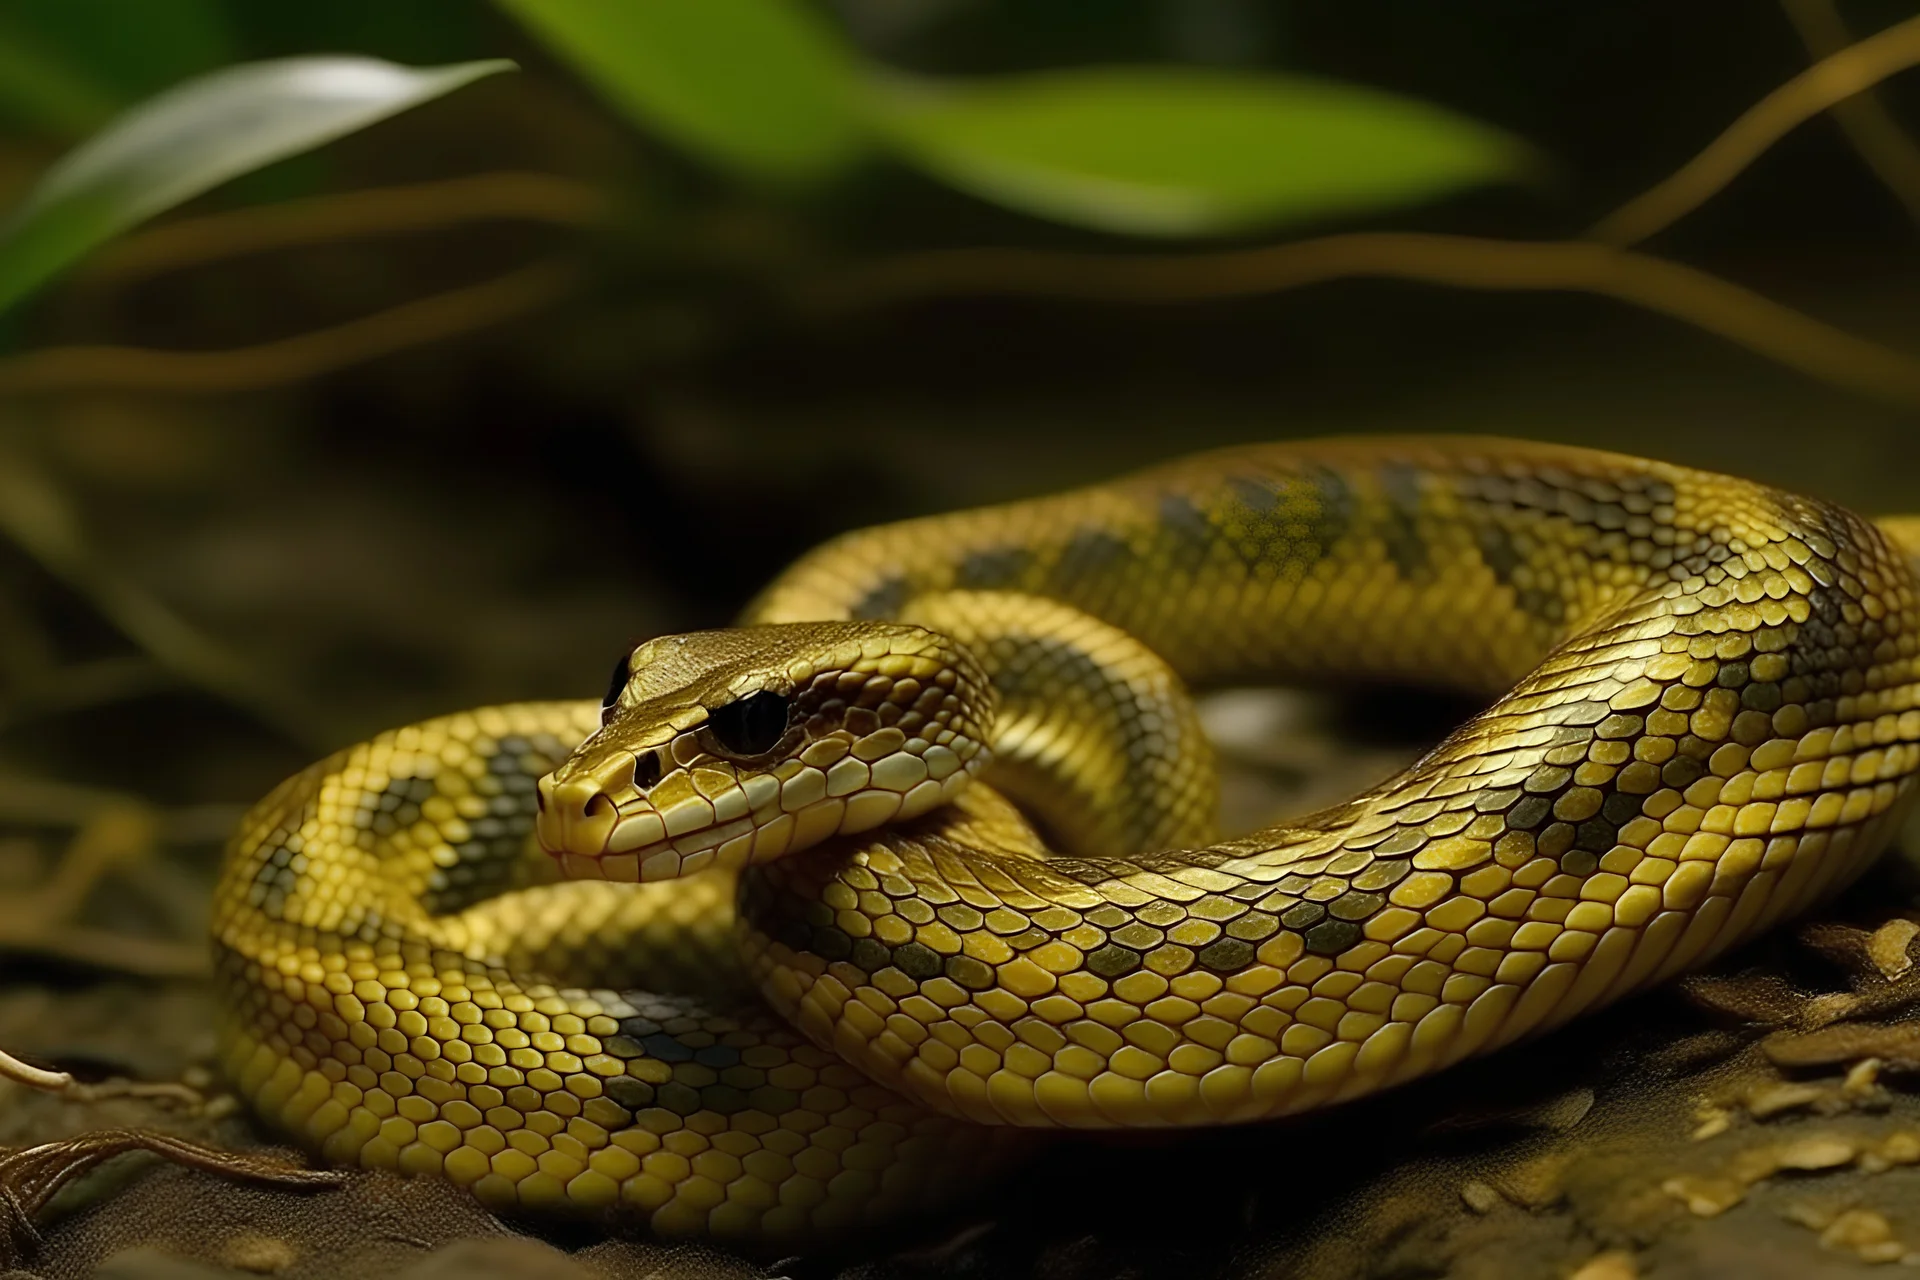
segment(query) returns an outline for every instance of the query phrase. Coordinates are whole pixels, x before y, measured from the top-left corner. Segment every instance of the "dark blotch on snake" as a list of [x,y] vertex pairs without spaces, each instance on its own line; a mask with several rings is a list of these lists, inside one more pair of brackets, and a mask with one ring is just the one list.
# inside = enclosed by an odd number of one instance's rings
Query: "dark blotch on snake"
[[1331,955],[1338,954],[1359,941],[1362,935],[1361,924],[1351,921],[1327,920],[1307,930],[1303,936],[1306,949],[1314,954]]

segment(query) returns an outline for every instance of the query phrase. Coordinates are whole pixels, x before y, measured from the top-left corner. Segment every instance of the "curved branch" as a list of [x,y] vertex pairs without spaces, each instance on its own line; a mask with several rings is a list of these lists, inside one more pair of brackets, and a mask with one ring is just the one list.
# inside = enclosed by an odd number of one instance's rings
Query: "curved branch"
[[1897,72],[1920,63],[1920,16],[1897,24],[1824,59],[1779,87],[1746,111],[1700,153],[1665,180],[1616,210],[1592,228],[1588,237],[1614,245],[1630,245],[1647,239],[1704,203],[1783,136],[1802,123]]
[[1807,316],[1745,288],[1685,265],[1604,244],[1576,241],[1537,243],[1418,233],[1355,233],[1243,251],[1190,255],[1121,256],[1014,250],[967,250],[911,254],[845,269],[807,287],[799,301],[825,310],[856,310],[929,295],[1018,295],[1138,303],[1175,303],[1270,293],[1348,277],[1384,277],[1492,291],[1564,291],[1597,294],[1679,319],[1817,378],[1903,404],[1920,405],[1920,362]]
[[[58,483],[23,449],[0,446],[0,531],[55,577],[86,597],[108,621],[165,667],[256,715],[264,723],[308,746],[325,746],[333,737],[304,697],[269,678],[126,575],[92,545],[76,510]],[[89,789],[65,788],[65,800],[100,794]],[[0,777],[0,810],[13,796]],[[17,358],[28,363],[46,352]]]
[[573,227],[592,226],[607,219],[610,204],[601,191],[584,183],[552,174],[508,171],[320,196],[281,204],[251,207],[173,222],[145,231],[103,251],[84,273],[88,282],[123,281],[270,250],[369,236],[420,231],[475,221],[528,220]]
[[570,289],[579,274],[571,264],[548,262],[514,270],[489,281],[414,300],[374,315],[288,339],[233,350],[198,352],[107,346],[66,346],[31,351],[0,362],[0,395],[91,390],[136,391],[199,394],[252,390],[293,382],[373,358],[486,327],[549,305]]
[[[1854,97],[1835,104],[1831,113],[1861,158],[1915,221],[1920,222],[1920,151],[1876,93],[1866,88]],[[1821,58],[1836,54],[1854,41],[1832,0],[1782,0],[1784,10],[1811,56]]]

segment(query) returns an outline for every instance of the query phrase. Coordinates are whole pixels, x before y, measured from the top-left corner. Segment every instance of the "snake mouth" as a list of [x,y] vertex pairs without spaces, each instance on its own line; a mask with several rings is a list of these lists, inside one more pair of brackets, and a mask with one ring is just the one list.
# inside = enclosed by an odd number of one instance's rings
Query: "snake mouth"
[[895,753],[895,763],[854,761],[859,771],[822,769],[796,762],[777,771],[751,775],[713,796],[686,793],[662,807],[653,797],[629,794],[618,803],[590,779],[542,780],[537,832],[540,843],[558,861],[565,877],[648,883],[718,868],[736,870],[819,844],[830,837],[867,831],[887,823],[916,817],[953,798],[969,777],[967,762],[984,763],[990,752],[966,743],[967,759],[946,748],[930,749],[931,763],[916,754]]
[[555,853],[566,878],[638,883],[682,877],[717,868],[736,870],[752,862],[785,853],[792,826],[778,821],[782,816],[777,804],[762,810],[670,837],[660,814],[650,807],[639,807],[616,819],[600,848],[584,850],[566,845]]
[[691,789],[663,806],[656,796],[637,794],[629,782],[621,786],[626,795],[609,794],[600,778],[588,776],[556,781],[551,775],[541,781],[536,833],[540,845],[558,861],[567,878],[640,882],[674,878],[717,867],[737,869],[754,860],[777,856],[787,850],[797,823],[782,810],[780,785],[773,777],[750,777],[715,795],[698,794]]

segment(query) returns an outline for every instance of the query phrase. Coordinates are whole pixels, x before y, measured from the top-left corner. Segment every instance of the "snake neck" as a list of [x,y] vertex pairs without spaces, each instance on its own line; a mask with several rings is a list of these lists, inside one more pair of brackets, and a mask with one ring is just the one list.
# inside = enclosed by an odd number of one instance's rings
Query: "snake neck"
[[1490,694],[1507,688],[1580,624],[1708,546],[1717,519],[1683,468],[1621,456],[1516,441],[1470,438],[1343,440],[1256,447],[1203,455],[1081,492],[887,525],[846,535],[801,558],[748,608],[743,622],[898,618],[927,596],[956,590],[1013,593],[1057,601],[1132,635],[1190,683],[1397,679]]
[[1074,854],[1097,855],[1194,846],[1215,838],[1220,793],[1211,749],[1184,681],[1157,655],[1128,633],[1059,601],[1011,592],[946,591],[921,595],[901,610],[901,619],[946,635],[972,652],[994,690],[996,706],[990,740],[992,759],[982,778],[1017,802],[1041,824],[1051,848]]

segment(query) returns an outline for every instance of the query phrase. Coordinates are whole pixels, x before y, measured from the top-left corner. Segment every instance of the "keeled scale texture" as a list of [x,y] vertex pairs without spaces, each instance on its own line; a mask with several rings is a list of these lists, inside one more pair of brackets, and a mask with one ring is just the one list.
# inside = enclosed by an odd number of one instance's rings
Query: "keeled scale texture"
[[[733,982],[731,880],[709,877],[640,886],[578,880],[474,899],[552,876],[548,860],[530,845],[536,784],[599,720],[590,702],[493,707],[409,726],[344,751],[286,782],[250,813],[235,841],[216,897],[214,924],[218,973],[230,1011],[222,1052],[230,1076],[266,1119],[336,1162],[449,1176],[495,1208],[609,1210],[637,1214],[662,1233],[783,1238],[816,1234],[887,1217],[970,1180],[1006,1139],[929,1114],[803,1038]],[[668,995],[609,986],[635,974],[700,994]]]
[[[1039,861],[987,792],[950,823],[794,857],[748,873],[744,956],[776,1005],[818,1042],[930,1107],[986,1123],[1114,1127],[1225,1122],[1294,1112],[1393,1084],[1577,1014],[1712,955],[1857,875],[1885,842],[1919,766],[1914,580],[1903,555],[1873,525],[1826,503],[1611,454],[1485,440],[1370,441],[1247,449],[1061,497],[849,534],[774,583],[749,622],[912,617],[960,591],[1077,614],[1130,636],[1193,680],[1388,676],[1510,692],[1402,776],[1354,802],[1257,834],[1195,850]],[[261,1111],[333,1158],[447,1173],[493,1203],[627,1205],[666,1230],[793,1234],[879,1214],[965,1179],[995,1131],[935,1118],[764,1016],[699,998],[589,988],[645,958],[610,951],[717,947],[714,910],[656,934],[660,898],[606,897],[627,888],[583,883],[478,901],[522,882],[533,783],[592,726],[592,707],[500,708],[396,731],[299,777],[267,800],[235,843],[215,921],[234,1008],[228,1063]],[[1127,758],[1173,790],[1208,784],[1145,748]]]
[[896,838],[842,866],[800,860],[761,871],[754,965],[777,1004],[820,1041],[932,1104],[984,1122],[1098,1127],[1213,1123],[1286,1114],[1372,1091],[1505,1043],[1698,963],[1849,881],[1883,847],[1920,767],[1914,580],[1906,559],[1877,528],[1840,508],[1737,480],[1619,456],[1505,441],[1436,439],[1271,446],[1209,455],[1084,493],[854,533],[806,558],[764,594],[752,618],[887,616],[951,589],[1037,594],[1078,607],[1137,636],[1189,678],[1397,676],[1485,689],[1520,683],[1404,775],[1337,809],[1194,852],[1036,864]]

